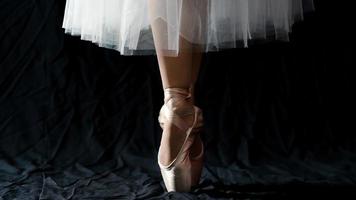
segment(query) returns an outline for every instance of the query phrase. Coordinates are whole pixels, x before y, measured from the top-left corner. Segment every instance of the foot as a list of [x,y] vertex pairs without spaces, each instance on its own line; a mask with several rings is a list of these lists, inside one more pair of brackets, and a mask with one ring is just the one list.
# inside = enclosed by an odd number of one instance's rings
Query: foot
[[[163,165],[169,165],[177,156],[184,142],[186,135],[186,130],[182,130],[182,129],[178,127],[170,121],[169,121],[163,125],[163,131],[160,146],[161,152],[160,156],[160,160]],[[187,92],[187,96],[182,96],[174,97],[169,99],[168,94],[165,99],[167,100],[166,104],[168,108],[172,110],[179,115],[184,122],[189,127],[193,126],[194,118],[194,106],[191,100],[191,97],[188,96],[189,90],[183,90]],[[193,146],[194,152],[199,153],[199,144]]]

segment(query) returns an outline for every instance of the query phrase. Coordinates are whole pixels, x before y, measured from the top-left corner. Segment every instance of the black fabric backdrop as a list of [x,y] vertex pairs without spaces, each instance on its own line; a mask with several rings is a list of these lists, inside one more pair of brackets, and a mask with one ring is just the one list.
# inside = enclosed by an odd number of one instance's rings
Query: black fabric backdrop
[[0,200],[23,199],[233,199],[290,199],[331,197],[339,199],[346,195],[355,195],[356,169],[356,132],[354,126],[354,75],[351,70],[355,65],[354,47],[350,42],[355,38],[351,29],[352,21],[348,6],[316,0],[316,13],[306,15],[305,21],[295,24],[290,43],[276,42],[257,43],[248,49],[234,49],[221,52],[204,54],[201,71],[196,87],[197,105],[204,109],[205,131],[201,134],[206,147],[204,167],[200,186],[189,193],[165,192],[156,159],[161,133],[157,119],[159,109],[163,102],[163,94],[157,61],[154,56],[130,57],[121,56],[117,51],[100,48],[93,44],[65,34],[61,28],[65,0],[0,0]]

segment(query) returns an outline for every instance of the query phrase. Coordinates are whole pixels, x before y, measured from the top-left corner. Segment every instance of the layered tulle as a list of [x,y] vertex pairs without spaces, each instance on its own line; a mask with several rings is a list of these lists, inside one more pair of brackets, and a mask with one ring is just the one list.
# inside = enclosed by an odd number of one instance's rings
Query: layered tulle
[[292,26],[297,21],[303,19],[304,13],[314,10],[313,0],[67,0],[63,24],[66,33],[79,36],[84,40],[92,41],[102,47],[118,50],[123,55],[146,55],[155,54],[159,51],[167,55],[176,56],[179,52],[188,51],[216,51],[230,48],[247,47],[249,40],[270,38],[288,41]]

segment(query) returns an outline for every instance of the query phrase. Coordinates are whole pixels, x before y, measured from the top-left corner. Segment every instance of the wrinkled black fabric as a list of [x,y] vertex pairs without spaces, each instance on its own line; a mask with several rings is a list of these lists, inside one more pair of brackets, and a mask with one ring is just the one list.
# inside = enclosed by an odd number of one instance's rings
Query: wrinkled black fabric
[[297,199],[329,197],[337,200],[347,195],[354,195],[356,178],[356,137],[354,125],[354,75],[351,71],[355,64],[352,41],[354,36],[349,24],[351,20],[347,7],[316,0],[316,13],[306,15],[305,21],[295,24],[290,43],[274,42],[253,45],[248,49],[236,49],[215,53],[204,54],[201,71],[196,87],[196,103],[203,109],[205,126],[202,136],[206,147],[204,168],[200,185],[189,193],[165,192],[163,181],[160,175],[156,157],[162,132],[157,121],[159,109],[163,102],[163,93],[157,60],[154,56],[126,57],[112,50],[99,48],[94,44],[64,34],[61,26],[65,2],[61,0],[1,0],[0,7],[0,200],[64,199]]

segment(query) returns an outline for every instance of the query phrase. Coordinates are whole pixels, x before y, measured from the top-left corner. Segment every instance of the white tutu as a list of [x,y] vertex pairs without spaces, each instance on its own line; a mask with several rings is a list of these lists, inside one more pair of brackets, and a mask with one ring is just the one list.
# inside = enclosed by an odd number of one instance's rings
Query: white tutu
[[[270,36],[278,40],[287,40],[293,24],[298,20],[303,20],[303,13],[314,10],[313,0],[67,0],[63,23],[63,27],[68,34],[81,36],[82,40],[92,41],[102,47],[118,50],[123,55],[145,55],[156,54],[158,50],[169,56],[175,56],[181,51],[216,51],[229,48],[236,48],[241,44],[246,47],[250,39],[265,39]],[[187,45],[179,38],[183,38],[195,45]]]

